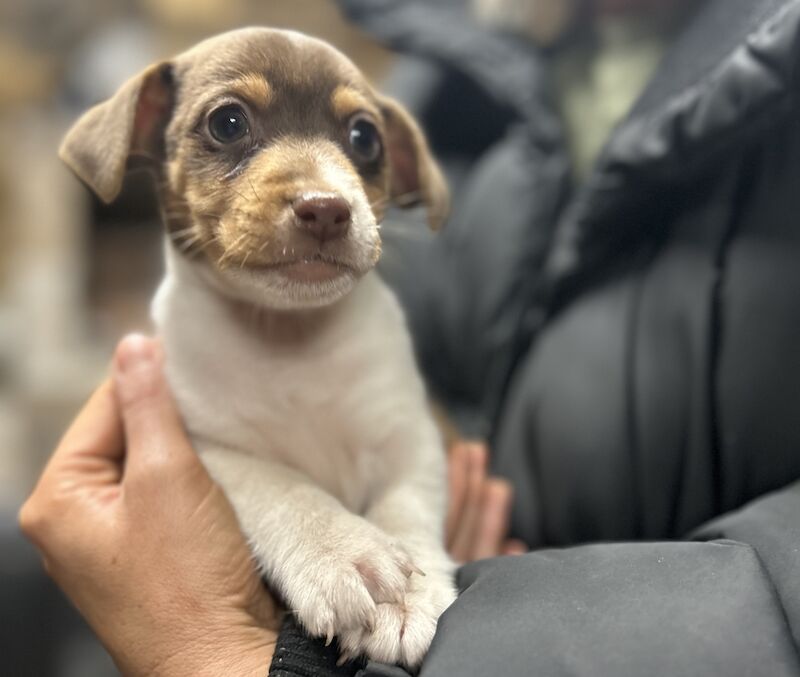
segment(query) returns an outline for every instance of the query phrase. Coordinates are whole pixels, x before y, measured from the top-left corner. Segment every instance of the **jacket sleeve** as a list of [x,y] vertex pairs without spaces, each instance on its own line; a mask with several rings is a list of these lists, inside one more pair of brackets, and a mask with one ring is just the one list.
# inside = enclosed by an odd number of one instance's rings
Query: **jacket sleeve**
[[520,557],[505,557],[474,563],[463,568],[460,575],[461,595],[442,618],[420,677],[475,677],[487,675],[554,677],[639,677],[643,675],[710,676],[768,675],[775,677],[800,675],[800,487],[799,483],[704,526],[687,541],[603,544],[534,552]]

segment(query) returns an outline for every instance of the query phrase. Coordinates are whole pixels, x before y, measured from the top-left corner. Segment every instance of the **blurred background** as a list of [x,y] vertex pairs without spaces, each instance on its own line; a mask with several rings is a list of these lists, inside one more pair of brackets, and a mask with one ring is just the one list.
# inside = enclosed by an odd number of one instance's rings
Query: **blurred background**
[[149,330],[148,303],[161,275],[161,232],[147,175],[131,175],[119,200],[111,207],[102,206],[56,158],[60,137],[83,110],[110,95],[120,83],[149,63],[180,51],[209,35],[251,23],[297,29],[325,38],[353,58],[374,81],[380,81],[390,66],[390,56],[347,25],[330,0],[0,0],[0,197],[0,526],[0,595],[0,674],[16,677],[31,675],[88,677],[117,674],[109,660],[51,585],[44,582],[38,558],[29,546],[19,546],[15,514],[67,423],[105,372],[115,342],[126,330]]

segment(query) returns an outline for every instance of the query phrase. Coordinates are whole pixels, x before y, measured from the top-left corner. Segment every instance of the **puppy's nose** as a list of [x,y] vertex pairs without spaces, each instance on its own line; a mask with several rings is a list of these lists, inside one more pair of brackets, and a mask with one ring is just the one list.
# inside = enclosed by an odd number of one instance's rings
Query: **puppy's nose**
[[314,237],[322,242],[339,238],[345,235],[350,225],[351,217],[350,207],[344,199],[334,195],[329,196],[316,196],[305,198],[301,197],[293,202],[293,209],[298,219],[298,225]]

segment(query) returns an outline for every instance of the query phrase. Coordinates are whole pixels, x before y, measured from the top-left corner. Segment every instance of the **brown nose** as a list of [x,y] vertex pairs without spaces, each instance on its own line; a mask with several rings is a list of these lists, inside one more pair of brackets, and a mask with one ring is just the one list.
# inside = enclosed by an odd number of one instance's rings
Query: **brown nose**
[[345,200],[340,197],[334,195],[328,196],[301,197],[293,202],[293,209],[298,219],[298,225],[314,237],[322,242],[339,238],[345,235],[349,227],[351,219],[351,214],[349,206]]

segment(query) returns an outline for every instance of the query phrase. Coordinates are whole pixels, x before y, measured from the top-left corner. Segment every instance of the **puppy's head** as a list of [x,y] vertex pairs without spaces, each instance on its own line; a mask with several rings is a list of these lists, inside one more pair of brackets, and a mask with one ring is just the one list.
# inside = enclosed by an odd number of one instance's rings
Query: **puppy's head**
[[182,254],[199,260],[228,294],[268,306],[285,309],[322,306],[343,297],[377,261],[380,253],[379,223],[390,202],[406,207],[421,203],[426,207],[431,228],[440,226],[449,208],[446,185],[415,122],[399,104],[375,92],[352,63],[326,43],[295,33],[266,29],[244,29],[210,39],[170,61],[152,66],[125,84],[112,98],[87,112],[69,132],[59,152],[68,165],[107,203],[117,197],[127,168],[141,163],[155,170],[169,235]]

